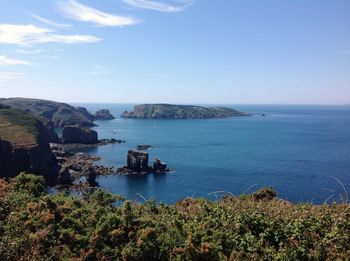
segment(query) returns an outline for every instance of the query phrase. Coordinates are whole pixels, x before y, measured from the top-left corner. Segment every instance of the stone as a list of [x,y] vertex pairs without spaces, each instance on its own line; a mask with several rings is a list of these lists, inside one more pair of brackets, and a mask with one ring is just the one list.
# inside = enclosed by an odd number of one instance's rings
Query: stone
[[95,120],[112,120],[116,118],[111,114],[109,110],[105,109],[100,109],[102,110],[98,110],[95,114]]
[[66,185],[71,184],[73,180],[70,174],[69,167],[65,166],[64,167],[63,166],[59,172],[57,183],[61,185]]
[[143,145],[137,145],[136,148],[138,150],[147,150],[151,148],[153,148],[153,146],[151,145],[145,145],[141,144]]
[[98,143],[98,137],[97,132],[88,128],[76,125],[71,125],[63,127],[62,138],[63,143],[73,143],[90,144],[94,144]]
[[95,169],[93,168],[95,167],[89,167],[85,172],[86,181],[87,181],[89,185],[94,186],[96,186],[97,182],[96,184],[96,178],[97,174]]
[[163,173],[167,171],[167,164],[163,162],[161,162],[161,160],[157,158],[154,160],[153,167],[153,172],[158,173]]
[[139,173],[142,172],[148,172],[149,170],[148,162],[149,158],[149,154],[147,152],[134,150],[130,150],[128,151],[127,160],[127,168],[131,170]]

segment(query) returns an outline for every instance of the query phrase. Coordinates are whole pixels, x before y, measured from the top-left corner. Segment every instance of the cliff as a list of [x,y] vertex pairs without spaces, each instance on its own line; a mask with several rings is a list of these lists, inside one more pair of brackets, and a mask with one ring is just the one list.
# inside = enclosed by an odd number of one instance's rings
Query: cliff
[[83,126],[89,127],[94,126],[93,121],[95,117],[84,108],[80,107],[77,108],[68,104],[45,100],[36,99],[18,98],[10,98],[8,99],[1,99],[0,102],[1,104],[9,106],[12,108],[22,110],[27,112],[37,117],[43,118],[53,123],[54,127],[63,127],[66,125],[72,125],[77,124]]
[[63,127],[62,138],[63,143],[73,143],[90,144],[94,144],[98,143],[98,136],[97,132],[88,128],[83,127],[76,125],[71,125]]
[[222,107],[207,107],[188,105],[182,105],[160,104],[141,104],[134,107],[133,111],[129,112],[125,111],[121,116],[123,118],[149,119],[190,119],[219,118],[223,118],[235,116],[246,116],[247,114],[230,108]]
[[50,134],[48,130],[42,122],[29,114],[19,110],[11,109],[1,106],[0,107],[0,177],[12,177],[22,172],[28,172],[44,176],[48,184],[56,184],[59,169],[55,158],[51,152],[49,145]]

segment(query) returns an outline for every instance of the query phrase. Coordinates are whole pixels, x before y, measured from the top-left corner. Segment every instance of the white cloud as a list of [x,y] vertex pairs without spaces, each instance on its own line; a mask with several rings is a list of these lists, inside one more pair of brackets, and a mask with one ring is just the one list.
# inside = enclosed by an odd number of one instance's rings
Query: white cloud
[[35,14],[31,14],[30,12],[30,15],[41,22],[46,24],[50,26],[56,27],[64,29],[68,29],[71,28],[71,25],[67,24],[63,24],[59,23],[56,22],[42,17]]
[[27,61],[15,59],[10,58],[5,55],[0,55],[0,66],[4,66],[17,65],[31,65],[31,63]]
[[30,45],[54,42],[68,44],[87,43],[91,43],[96,42],[102,40],[94,36],[88,35],[81,35],[77,34],[73,35],[67,35],[55,34],[53,30],[48,29],[35,26],[31,24],[24,25],[4,24],[0,24],[0,43],[19,45],[26,46]]
[[100,26],[120,26],[133,25],[138,23],[139,21],[132,17],[120,16],[103,12],[88,6],[80,4],[77,0],[68,0],[59,4],[59,8],[63,11],[65,15],[72,19],[85,22],[90,22]]
[[192,1],[188,1],[185,3],[177,6],[153,1],[145,0],[121,0],[124,2],[135,7],[141,8],[154,10],[157,11],[173,13],[180,12],[184,11],[185,9],[191,5],[192,5]]
[[25,74],[24,73],[14,72],[0,72],[0,82],[8,81],[10,80],[23,79],[25,78]]

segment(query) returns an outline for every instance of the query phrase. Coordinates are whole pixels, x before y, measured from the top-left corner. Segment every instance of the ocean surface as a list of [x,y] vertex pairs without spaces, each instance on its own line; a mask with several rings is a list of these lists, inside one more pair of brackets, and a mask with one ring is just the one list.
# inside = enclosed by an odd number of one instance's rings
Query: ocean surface
[[[137,144],[149,144],[155,147],[149,150],[151,165],[153,158],[158,157],[174,170],[166,175],[117,176],[99,177],[97,181],[101,187],[111,192],[124,195],[129,199],[143,201],[142,197],[168,203],[172,203],[186,197],[203,197],[215,200],[222,195],[223,191],[238,194],[252,192],[262,187],[271,186],[278,192],[279,197],[295,202],[311,202],[321,204],[325,201],[345,201],[347,197],[345,190],[350,192],[350,106],[271,106],[248,105],[228,106],[245,112],[254,113],[252,117],[236,117],[225,119],[167,120],[144,120],[122,119],[118,116],[125,110],[131,110],[134,105],[116,104],[72,104],[86,107],[93,112],[102,108],[108,108],[117,119],[110,121],[97,121],[95,129],[101,138],[113,138],[125,140],[125,144],[114,144],[86,150],[86,152],[103,157],[99,164],[118,167],[126,164],[127,151],[136,147]],[[260,115],[266,113],[265,117]]]

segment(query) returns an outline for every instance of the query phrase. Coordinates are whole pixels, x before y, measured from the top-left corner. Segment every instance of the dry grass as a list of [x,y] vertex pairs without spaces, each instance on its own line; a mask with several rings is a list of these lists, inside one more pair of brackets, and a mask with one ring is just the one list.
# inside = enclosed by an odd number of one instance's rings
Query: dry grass
[[36,138],[34,134],[27,132],[29,131],[25,128],[27,127],[22,126],[12,123],[9,121],[4,117],[0,115],[0,138],[8,141],[15,147],[19,146],[23,147],[23,146],[27,147],[36,145]]

